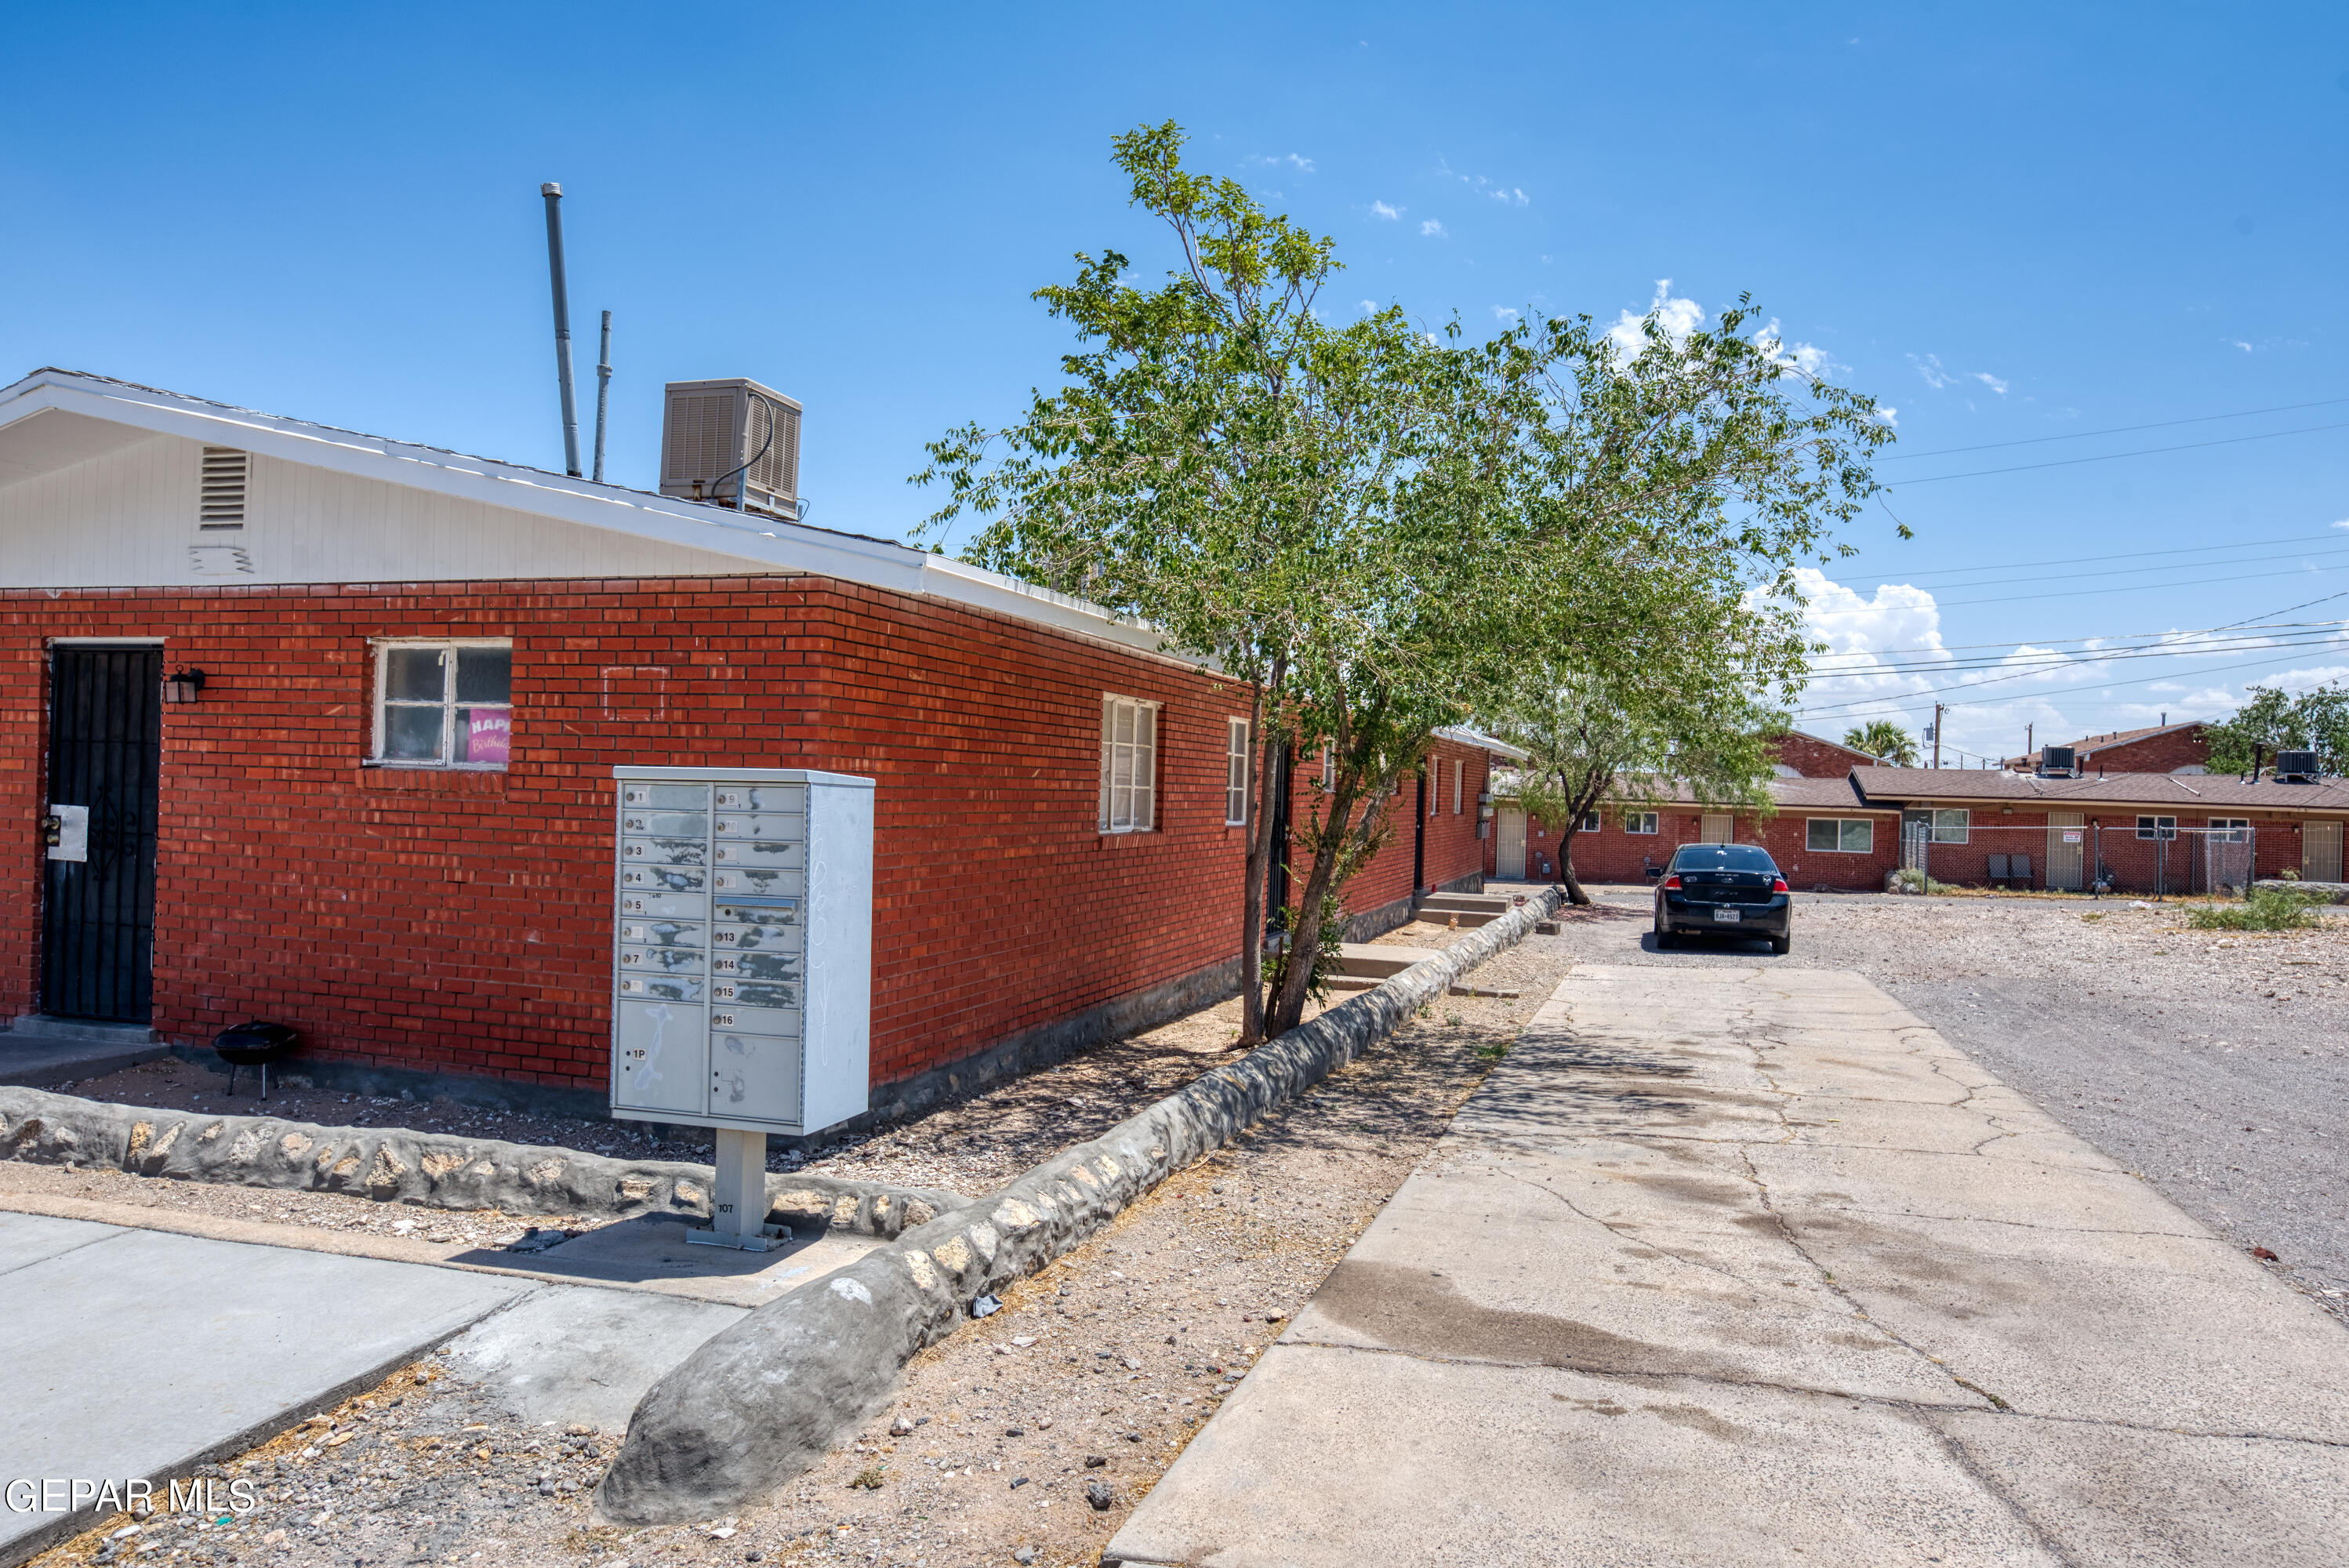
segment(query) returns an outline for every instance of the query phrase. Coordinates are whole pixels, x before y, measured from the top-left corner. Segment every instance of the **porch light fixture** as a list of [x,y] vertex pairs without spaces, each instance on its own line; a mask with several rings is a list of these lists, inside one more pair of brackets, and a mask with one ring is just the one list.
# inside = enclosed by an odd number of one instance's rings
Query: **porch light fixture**
[[195,703],[207,680],[205,671],[182,667],[165,675],[161,684],[161,698],[166,704]]

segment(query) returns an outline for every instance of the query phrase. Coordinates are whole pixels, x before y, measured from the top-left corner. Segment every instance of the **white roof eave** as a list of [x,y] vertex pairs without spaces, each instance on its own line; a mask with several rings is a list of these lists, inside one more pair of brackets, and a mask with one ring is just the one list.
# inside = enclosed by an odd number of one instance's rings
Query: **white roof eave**
[[783,572],[824,576],[989,611],[1195,667],[1214,669],[1213,662],[1184,658],[1165,648],[1154,629],[1118,617],[1097,606],[903,544],[741,514],[725,508],[638,491],[432,448],[355,433],[99,378],[48,369],[0,390],[0,429],[51,409],[213,445],[231,446],[287,461],[741,559]]

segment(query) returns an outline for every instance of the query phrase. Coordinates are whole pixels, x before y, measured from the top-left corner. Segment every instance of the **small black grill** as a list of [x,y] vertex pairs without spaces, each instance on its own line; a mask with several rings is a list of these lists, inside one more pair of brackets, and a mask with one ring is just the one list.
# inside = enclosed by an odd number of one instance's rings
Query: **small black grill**
[[213,1048],[230,1066],[229,1095],[233,1095],[238,1069],[247,1065],[259,1068],[261,1078],[261,1099],[267,1098],[269,1064],[298,1049],[301,1037],[293,1027],[280,1023],[254,1021],[229,1027],[214,1037]]

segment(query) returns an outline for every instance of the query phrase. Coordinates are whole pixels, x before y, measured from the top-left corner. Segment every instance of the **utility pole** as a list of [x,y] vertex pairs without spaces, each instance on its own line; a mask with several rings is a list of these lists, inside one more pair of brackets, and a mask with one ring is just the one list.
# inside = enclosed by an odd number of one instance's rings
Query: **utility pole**
[[2026,766],[2030,766],[2030,758],[2035,748],[2034,737],[2035,722],[2026,725],[2026,744],[2024,756]]
[[1937,702],[1934,708],[1932,768],[1938,770],[1941,765],[1940,761],[1943,705]]

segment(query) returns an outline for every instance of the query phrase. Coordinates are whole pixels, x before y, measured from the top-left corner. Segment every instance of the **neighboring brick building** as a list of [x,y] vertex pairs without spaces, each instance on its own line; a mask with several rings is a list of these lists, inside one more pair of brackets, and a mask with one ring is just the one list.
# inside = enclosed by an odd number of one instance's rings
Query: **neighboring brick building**
[[[301,1028],[314,1072],[388,1085],[495,1078],[581,1107],[600,1102],[607,1071],[615,764],[811,768],[876,779],[872,1067],[875,1107],[905,1104],[1229,992],[1237,966],[1242,839],[1227,790],[1248,696],[1099,610],[902,545],[380,440],[81,376],[43,371],[0,395],[0,785],[20,873],[0,882],[0,1016],[51,1011],[149,1025],[181,1047],[256,1016]],[[1409,820],[1351,891],[1354,908],[1407,916],[1413,891],[1480,877],[1473,799],[1485,787],[1485,751],[1453,738],[1436,745],[1437,815]],[[67,752],[122,769],[91,822],[128,849],[104,908],[59,895],[37,831]],[[201,669],[194,702],[155,703],[159,675]],[[1133,778],[1112,802],[1108,763],[1116,726]]]
[[[2128,773],[2199,773],[2206,769],[2209,754],[2205,722],[2186,721],[2083,738],[2068,743],[2075,753],[2075,765],[2082,772]],[[2044,749],[2005,760],[2007,769],[2034,773],[2041,764]]]
[[1856,767],[1877,765],[1880,759],[1857,749],[1808,733],[1790,730],[1771,741],[1769,748],[1773,759],[1785,776],[1816,779],[1841,779]]

